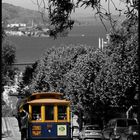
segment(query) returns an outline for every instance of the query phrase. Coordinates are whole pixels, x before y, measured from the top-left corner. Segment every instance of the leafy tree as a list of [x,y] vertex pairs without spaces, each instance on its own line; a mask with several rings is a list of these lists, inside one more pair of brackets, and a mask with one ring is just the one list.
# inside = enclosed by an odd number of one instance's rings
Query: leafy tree
[[27,66],[23,74],[23,78],[21,79],[23,79],[23,83],[25,86],[31,83],[31,81],[33,77],[33,73],[35,70],[37,66],[37,61],[31,66]]
[[76,62],[78,56],[84,53],[86,53],[86,47],[82,46],[75,46],[69,45],[71,46],[66,47],[52,48],[46,51],[46,52],[42,57],[38,64],[38,65],[34,74],[32,88],[35,90],[42,90],[49,91],[47,90],[54,91],[59,91],[62,87],[64,90],[65,86],[64,75],[65,74],[73,67],[74,67],[74,63]]
[[26,96],[29,96],[31,94],[28,86],[30,85],[33,78],[33,74],[36,69],[38,62],[37,61],[31,66],[27,66],[24,72],[23,73],[22,79],[19,84],[18,91],[17,89],[18,95]]
[[[102,53],[103,52],[97,51],[96,52],[92,49],[89,49],[87,53],[79,56],[74,66],[69,72],[65,74],[66,83],[66,87],[65,91],[66,93],[70,98],[75,107],[73,110],[74,112],[78,112],[78,115],[81,111],[86,120],[87,121],[91,121],[92,123],[96,120],[97,122],[97,116],[103,116],[102,111],[103,113],[103,104],[100,100],[95,97],[95,83],[96,77],[102,68],[102,64],[104,63],[104,57]],[[94,118],[93,115],[93,111],[94,113]]]
[[[3,28],[2,29],[2,49],[1,47],[2,54],[1,59],[2,57],[1,63],[2,61],[1,66],[2,82],[2,84],[1,89],[2,87],[1,94],[4,90],[4,86],[6,85],[10,85],[14,83],[14,77],[16,73],[16,71],[17,69],[12,66],[14,65],[12,65],[15,61],[15,52],[16,50],[13,44],[12,44],[7,40],[6,35]],[[12,114],[12,112],[11,107],[6,104],[3,99],[3,93],[2,96],[2,102],[4,103],[3,105],[5,106],[2,106],[2,115],[5,116],[11,116]]]
[[12,44],[4,38],[2,42],[2,83],[3,87],[5,85],[10,81],[12,81],[9,83],[12,83],[14,79],[14,75],[15,75],[14,69],[12,65],[15,61],[15,52],[16,50],[14,46],[12,45],[14,44]]
[[78,57],[76,62],[74,66],[69,72],[65,74],[66,83],[67,87],[66,89],[66,93],[71,96],[71,100],[72,100],[74,104],[79,104],[82,108],[83,106],[82,110],[85,110],[84,106],[87,106],[88,109],[88,103],[93,102],[94,94],[95,90],[94,89],[94,84],[96,76],[100,70],[101,68],[101,64],[103,63],[102,58],[98,53],[93,51],[94,50],[88,50],[86,54],[81,55]]
[[[102,67],[102,63],[104,63],[104,59],[103,61],[104,56],[101,51],[97,51],[92,47],[85,46],[83,45],[75,46],[69,45],[71,46],[64,46],[57,48],[52,48],[46,51],[45,53],[39,61],[35,71],[34,72],[32,81],[29,87],[32,92],[35,91],[60,91],[60,89],[62,89],[64,93],[65,97],[70,99],[75,107],[74,111],[80,113],[81,109],[85,113],[83,115],[91,113],[93,107],[97,106],[98,103],[96,103],[95,94],[95,88],[94,84],[96,77],[98,73]],[[102,105],[100,104],[99,108],[95,110],[101,109]],[[99,111],[101,113],[103,109]],[[91,119],[88,115],[87,118],[88,116],[91,121]],[[98,115],[97,113],[96,116]],[[80,110],[79,109],[80,106]]]
[[132,19],[127,19],[116,29],[116,33],[111,33],[110,36],[110,42],[109,46],[104,49],[104,52],[106,56],[106,60],[103,66],[96,79],[96,95],[99,96],[100,94],[100,99],[103,102],[109,101],[110,106],[118,107],[120,108],[124,106],[125,110],[131,106],[129,105],[136,104],[136,102],[134,98],[136,94],[139,90],[139,76],[138,49],[138,25],[137,18],[130,18]]
[[118,21],[112,18],[112,14],[113,14],[110,8],[111,7],[118,12],[118,16],[121,16],[119,15],[124,14],[129,18],[134,15],[138,15],[138,5],[139,1],[137,0],[118,0],[126,4],[126,8],[125,10],[117,8],[117,7],[114,0],[104,0],[104,3],[107,3],[108,7],[106,9],[103,3],[103,1],[99,0],[86,0],[88,1],[82,0],[74,0],[76,1],[70,0],[48,0],[50,1],[42,0],[37,0],[37,4],[40,10],[41,15],[45,15],[45,11],[47,10],[49,14],[50,24],[51,30],[50,35],[55,36],[60,32],[62,32],[66,29],[72,29],[73,25],[74,25],[74,21],[71,17],[71,13],[77,8],[81,7],[90,8],[94,10],[95,11],[95,15],[98,15],[105,28],[106,28],[104,21],[110,21],[110,23],[112,27],[113,30],[117,22]]

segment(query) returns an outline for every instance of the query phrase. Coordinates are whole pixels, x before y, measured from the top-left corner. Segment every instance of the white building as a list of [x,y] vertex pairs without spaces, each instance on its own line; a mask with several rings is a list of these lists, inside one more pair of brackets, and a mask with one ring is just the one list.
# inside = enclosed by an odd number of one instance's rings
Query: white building
[[14,27],[26,27],[26,24],[24,23],[16,23],[12,24],[8,24],[7,27],[13,28]]
[[19,23],[19,26],[22,27],[26,27],[26,24],[24,23]]
[[4,32],[8,35],[18,36],[21,36],[26,35],[21,31],[6,31]]
[[14,27],[19,27],[19,24],[9,24],[6,26],[11,28]]

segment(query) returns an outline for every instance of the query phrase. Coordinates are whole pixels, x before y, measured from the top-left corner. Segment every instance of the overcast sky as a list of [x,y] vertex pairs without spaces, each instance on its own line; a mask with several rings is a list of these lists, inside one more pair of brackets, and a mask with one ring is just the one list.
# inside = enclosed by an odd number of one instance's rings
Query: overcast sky
[[[36,3],[37,0],[2,0],[2,2],[4,2],[12,4],[16,6],[20,6],[28,9],[37,10],[38,9]],[[85,8],[79,8],[81,9],[76,9],[76,13],[78,13],[84,15],[88,15],[89,16],[93,15],[93,13],[92,9],[88,8],[84,9]],[[117,8],[121,8],[121,9],[125,7],[125,5],[121,2],[119,1],[121,0],[114,0],[114,2],[117,7]],[[109,6],[111,7],[111,11],[112,10],[114,14],[116,14],[115,10],[112,9],[114,9],[113,6],[114,5]],[[107,3],[105,3],[105,0],[100,0],[102,1],[104,6],[107,7]]]

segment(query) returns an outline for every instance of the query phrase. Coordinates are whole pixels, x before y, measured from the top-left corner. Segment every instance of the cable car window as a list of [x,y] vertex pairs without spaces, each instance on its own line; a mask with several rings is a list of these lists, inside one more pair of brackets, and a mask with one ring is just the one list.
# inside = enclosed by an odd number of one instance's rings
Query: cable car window
[[32,106],[32,120],[41,120],[41,106]]
[[65,106],[58,106],[58,120],[66,120],[67,118],[67,112],[66,114],[67,107]]
[[52,105],[47,105],[45,108],[45,120],[54,120],[54,106]]

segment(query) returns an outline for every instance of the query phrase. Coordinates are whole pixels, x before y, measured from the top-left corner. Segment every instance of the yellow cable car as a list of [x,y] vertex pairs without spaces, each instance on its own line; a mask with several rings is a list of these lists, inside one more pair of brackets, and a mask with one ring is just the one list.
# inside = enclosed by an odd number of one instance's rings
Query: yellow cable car
[[62,98],[62,95],[64,95],[60,93],[48,92],[42,92],[40,93],[34,93],[28,98],[26,103],[25,103],[20,107],[21,113],[24,109],[25,114],[28,114],[28,116],[26,115],[21,115],[21,139],[29,140],[32,139],[37,139],[41,140],[45,139],[45,140],[49,139],[49,140],[53,139],[58,140],[56,139],[64,140],[68,140],[72,139],[71,131],[71,124],[70,101],[67,100]]

